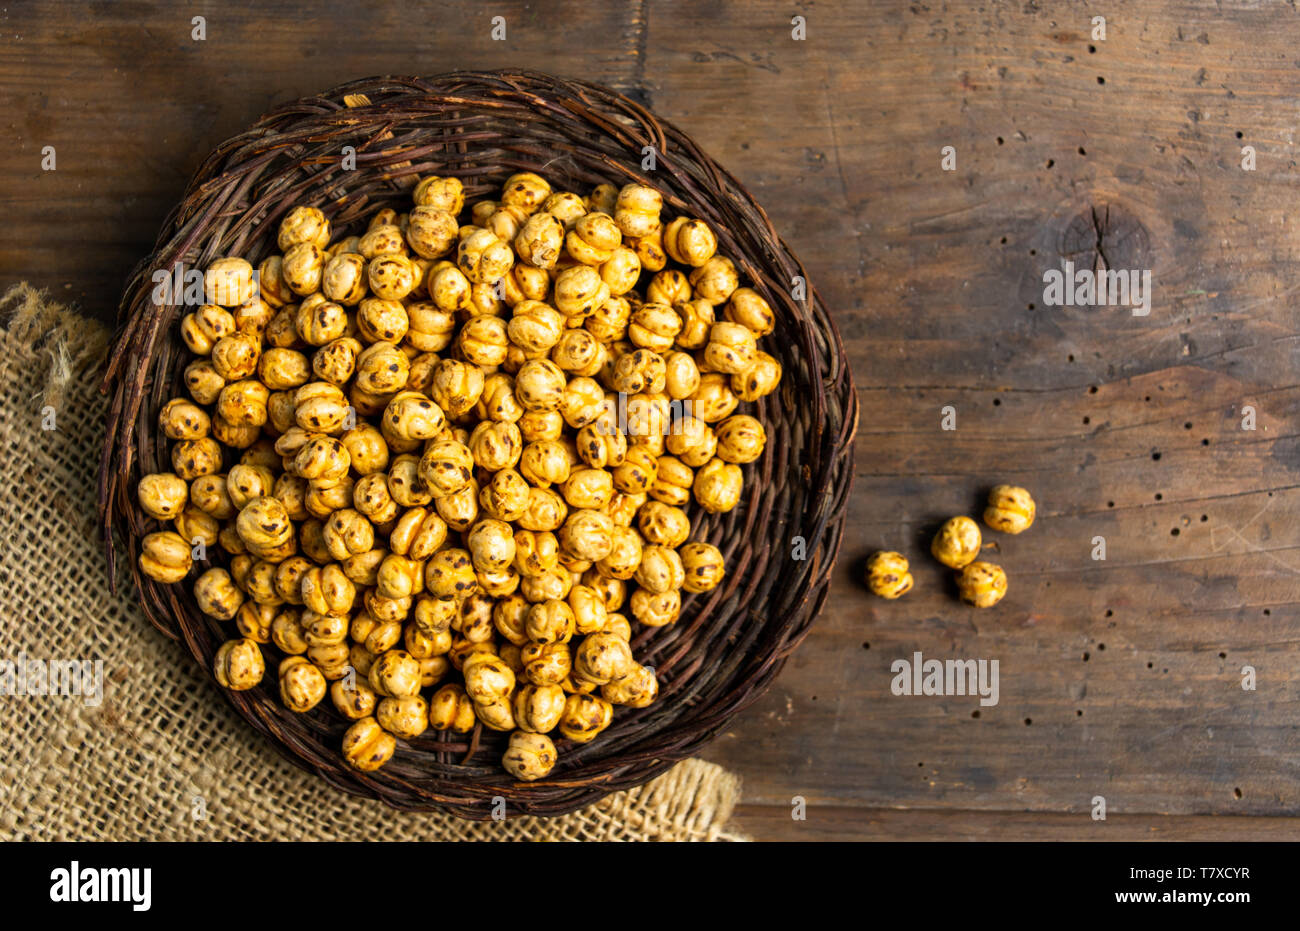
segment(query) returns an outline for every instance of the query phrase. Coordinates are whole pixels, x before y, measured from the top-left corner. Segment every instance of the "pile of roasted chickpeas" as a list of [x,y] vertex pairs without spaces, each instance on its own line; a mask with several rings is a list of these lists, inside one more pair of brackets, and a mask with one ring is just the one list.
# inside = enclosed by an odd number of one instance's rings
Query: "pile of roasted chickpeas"
[[200,610],[238,630],[215,654],[215,678],[232,691],[257,687],[274,661],[284,707],[306,713],[328,698],[351,724],[342,742],[343,757],[355,770],[375,770],[428,728],[466,733],[478,726],[511,733],[502,766],[521,781],[543,778],[557,762],[551,733],[585,744],[611,724],[615,706],[646,707],[659,695],[656,673],[632,655],[633,624],[657,628],[677,621],[684,592],[709,592],[725,575],[720,549],[691,535],[690,507],[721,513],[737,507],[744,465],[761,456],[767,439],[761,421],[736,409],[776,389],[782,365],[757,344],[775,325],[769,302],[742,283],[707,222],[683,216],[663,223],[661,194],[647,185],[599,186],[583,198],[526,172],[509,177],[498,198],[465,205],[462,183],[454,177],[423,177],[408,213],[380,209],[362,235],[335,238],[322,210],[297,206],[278,226],[278,252],[254,268],[241,257],[221,258],[205,271],[206,304],[185,315],[179,333],[195,357],[183,374],[189,394],[163,406],[158,424],[171,446],[172,472],[143,476],[137,487],[142,510],[165,526],[143,538],[140,568],[152,580],[178,584],[217,546],[227,558],[198,575],[192,590]]
[[[977,607],[991,607],[999,602],[1007,591],[1007,575],[1000,565],[978,559],[983,546],[982,534],[977,523],[968,516],[956,516],[946,520],[932,540],[931,553],[936,560],[957,572],[956,581],[961,600]],[[1032,525],[1036,512],[1036,505],[1029,491],[1020,486],[996,485],[989,494],[983,517],[987,526],[999,532],[1018,535]],[[897,599],[912,589],[914,582],[908,561],[900,552],[878,551],[869,558],[867,565],[867,585],[874,594],[887,599]]]

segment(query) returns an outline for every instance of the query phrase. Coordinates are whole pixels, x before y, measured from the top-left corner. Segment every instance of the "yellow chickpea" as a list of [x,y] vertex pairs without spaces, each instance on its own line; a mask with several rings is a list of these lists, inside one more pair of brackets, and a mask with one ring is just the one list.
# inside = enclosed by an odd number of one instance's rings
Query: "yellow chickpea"
[[405,231],[406,241],[417,255],[426,259],[437,259],[449,254],[457,244],[459,227],[454,213],[433,204],[416,206],[410,213]]
[[184,579],[192,566],[191,545],[184,536],[172,532],[157,532],[146,535],[142,541],[139,563],[141,570],[150,578],[163,583],[174,583]]
[[1007,576],[1002,568],[994,564],[982,561],[975,561],[965,566],[958,575],[957,581],[960,597],[968,603],[981,608],[991,607],[1000,601],[1007,591]]
[[602,698],[587,694],[572,694],[566,696],[564,708],[557,726],[562,736],[576,743],[583,744],[591,741],[612,722],[613,706]]
[[214,676],[221,687],[236,691],[243,691],[256,687],[262,680],[265,670],[265,664],[259,645],[254,641],[244,638],[226,641],[218,650],[214,662]]
[[353,722],[373,715],[378,699],[373,690],[359,677],[347,677],[334,681],[329,687],[329,694],[334,707],[346,718]]
[[476,721],[473,703],[462,687],[453,683],[441,687],[433,696],[429,704],[429,716],[430,726],[439,731],[453,730],[458,733],[467,733],[473,729]]
[[747,463],[755,461],[762,453],[766,443],[766,433],[760,421],[750,415],[735,415],[720,422],[715,431],[717,439],[717,456],[724,461],[734,463]]
[[391,759],[396,749],[396,738],[384,730],[373,717],[365,717],[355,722],[344,735],[343,744],[343,758],[352,768],[363,772],[377,770]]
[[280,693],[283,704],[292,711],[304,713],[312,709],[323,700],[327,691],[327,682],[320,670],[306,658],[295,655],[287,658],[281,663],[278,671]]
[[990,491],[987,507],[984,512],[984,522],[994,530],[1017,535],[1031,526],[1036,514],[1036,504],[1028,491],[1021,487],[1006,485],[997,485]]
[[578,264],[561,270],[555,279],[553,299],[555,308],[565,316],[570,326],[578,326],[611,296],[609,285],[604,282],[596,268],[586,265]]
[[873,554],[867,562],[867,583],[872,592],[880,597],[892,600],[900,597],[912,589],[914,581],[909,569],[908,561],[900,553],[889,551],[881,551]]
[[585,215],[577,220],[565,238],[565,249],[569,257],[583,265],[599,266],[610,260],[614,253],[622,244],[622,234],[612,216],[599,212],[593,212]]
[[730,511],[738,504],[743,486],[743,476],[740,469],[737,465],[715,458],[699,469],[696,474],[693,489],[696,500],[705,510],[714,513]]
[[629,238],[634,239],[648,236],[660,230],[661,223],[662,197],[655,189],[639,184],[628,184],[620,190],[616,202],[614,218],[621,232]]
[[782,376],[782,366],[774,357],[760,350],[756,352],[753,364],[745,371],[730,375],[731,389],[740,400],[752,402],[774,391]]
[[511,735],[508,747],[502,759],[502,765],[509,774],[522,781],[535,781],[548,775],[555,765],[557,754],[553,743],[545,734],[516,730]]
[[252,265],[243,259],[235,257],[226,257],[213,262],[206,271],[204,277],[205,296],[208,303],[228,307],[236,307],[255,297],[255,288]]
[[931,543],[931,553],[939,561],[952,569],[960,569],[975,560],[979,555],[982,544],[981,532],[974,520],[965,516],[959,516],[948,519],[941,527]]
[[216,304],[207,304],[183,317],[180,331],[183,340],[188,348],[197,355],[205,356],[210,354],[216,342],[223,338],[234,334],[236,330],[233,315],[223,307]]
[[654,701],[658,694],[658,682],[654,672],[650,667],[634,665],[634,669],[628,674],[604,684],[601,689],[602,697],[614,704],[638,708],[646,707]]
[[416,738],[426,730],[429,724],[428,706],[424,698],[417,694],[396,698],[385,698],[379,701],[376,713],[376,720],[383,729],[396,737],[408,740]]
[[173,473],[155,473],[143,476],[137,487],[137,497],[142,509],[151,517],[157,520],[170,520],[176,518],[185,508],[189,498],[189,488],[184,479]]
[[702,298],[715,305],[725,304],[739,285],[737,270],[731,260],[723,256],[715,255],[689,274],[689,281],[696,297]]
[[430,395],[449,417],[458,417],[469,412],[478,402],[483,390],[485,380],[483,371],[476,365],[453,359],[443,359],[435,366]]
[[713,257],[717,249],[717,239],[709,225],[702,220],[684,217],[678,217],[669,223],[662,234],[665,250],[673,261],[693,267],[699,267]]

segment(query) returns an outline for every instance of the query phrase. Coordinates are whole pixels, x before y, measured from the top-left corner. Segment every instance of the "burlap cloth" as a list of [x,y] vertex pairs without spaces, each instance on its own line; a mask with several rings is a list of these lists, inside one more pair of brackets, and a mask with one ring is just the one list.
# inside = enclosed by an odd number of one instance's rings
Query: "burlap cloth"
[[555,819],[508,816],[501,822],[476,823],[441,814],[408,814],[341,793],[291,764],[239,718],[183,647],[154,630],[136,607],[130,577],[122,572],[116,597],[109,595],[95,512],[96,478],[107,401],[96,391],[109,338],[105,330],[21,284],[0,299],[0,442],[0,660],[103,660],[103,699],[61,694],[0,695],[0,839],[78,840],[395,839],[416,840],[745,840],[727,825],[740,790],[737,776],[699,759],[686,761],[641,788],[619,793],[583,811]]

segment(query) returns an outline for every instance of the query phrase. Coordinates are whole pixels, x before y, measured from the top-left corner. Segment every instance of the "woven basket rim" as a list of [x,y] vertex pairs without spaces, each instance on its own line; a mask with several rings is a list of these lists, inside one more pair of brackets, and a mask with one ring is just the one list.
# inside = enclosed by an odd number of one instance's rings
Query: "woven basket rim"
[[[728,558],[728,579],[712,593],[686,597],[678,624],[634,634],[634,653],[650,649],[664,691],[651,708],[616,710],[615,725],[590,745],[563,747],[554,774],[536,783],[515,783],[478,749],[497,738],[476,728],[468,740],[441,735],[403,747],[386,768],[364,775],[342,765],[337,738],[346,724],[327,702],[306,716],[283,710],[272,687],[222,694],[288,759],[345,791],[412,811],[439,807],[476,820],[490,817],[493,798],[505,798],[512,813],[558,816],[650,779],[696,751],[760,696],[799,644],[825,599],[841,536],[853,473],[853,445],[858,409],[847,359],[833,320],[803,267],[742,184],[677,128],[621,93],[589,82],[564,80],[538,72],[505,70],[365,78],[274,107],[247,130],[223,142],[204,160],[163,226],[153,252],[135,268],[121,301],[118,331],[102,387],[112,397],[99,478],[99,504],[110,581],[115,579],[120,534],[145,614],[160,631],[181,640],[207,671],[223,634],[197,610],[187,584],[161,585],[142,575],[136,561],[141,537],[155,527],[135,503],[135,483],[145,471],[170,471],[169,459],[153,428],[155,411],[168,398],[188,355],[175,330],[184,306],[152,302],[153,272],[181,263],[198,269],[222,254],[248,255],[254,263],[282,214],[300,201],[319,204],[342,231],[385,203],[406,197],[417,176],[434,173],[462,177],[468,203],[514,170],[537,170],[560,189],[568,179],[650,183],[663,192],[666,212],[702,216],[718,231],[719,252],[734,259],[745,283],[767,297],[779,320],[772,347],[786,367],[782,390],[749,407],[769,429],[769,450],[746,471],[746,500],[730,515],[693,514],[693,531],[729,529],[716,543]],[[358,169],[348,177],[325,156],[346,144],[354,145]],[[639,170],[646,146],[654,146],[658,164],[652,173]],[[789,559],[790,544],[802,535],[807,559]],[[802,302],[789,293],[796,277],[805,284]]]

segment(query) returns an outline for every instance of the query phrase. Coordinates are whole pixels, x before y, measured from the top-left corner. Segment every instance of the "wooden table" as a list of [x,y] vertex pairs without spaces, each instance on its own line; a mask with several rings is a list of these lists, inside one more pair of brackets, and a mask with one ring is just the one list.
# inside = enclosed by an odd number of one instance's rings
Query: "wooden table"
[[[854,494],[832,594],[812,633],[776,683],[706,754],[745,777],[740,824],[758,838],[1300,838],[1300,626],[1300,459],[1296,224],[1297,12],[1281,3],[1231,11],[1211,2],[962,4],[674,3],[454,5],[333,3],[309,16],[302,4],[94,2],[81,9],[43,0],[0,11],[0,96],[9,142],[0,153],[0,199],[5,204],[4,285],[24,278],[108,321],[121,286],[204,153],[273,104],[362,75],[519,66],[590,78],[632,93],[689,132],[749,186],[804,261],[835,314],[849,350],[862,403]],[[1038,522],[1023,536],[988,535],[1011,579],[1008,597],[993,611],[964,608],[926,545],[942,518],[978,511],[986,488],[1004,480],[1030,487],[1039,503]],[[1100,249],[1109,268],[1152,272],[1150,315],[1119,307],[1046,306],[1043,273],[1069,259],[1091,268]],[[1000,703],[981,709],[976,698],[892,695],[890,663],[919,651],[927,658],[999,660]],[[863,559],[877,548],[899,549],[912,559],[917,588],[899,603],[871,598],[860,583]],[[41,170],[43,146],[55,146],[57,171]],[[506,17],[506,40],[492,40],[492,15]],[[792,16],[805,16],[806,40],[792,39]],[[206,40],[193,40],[193,16],[205,16]],[[790,817],[797,796],[807,803],[806,821]],[[1096,796],[1105,797],[1107,820],[1093,820]],[[1242,689],[1244,666],[1255,669],[1256,689]],[[1092,37],[1097,14],[1106,14],[1105,39]],[[941,429],[944,407],[955,412],[956,430]]]

